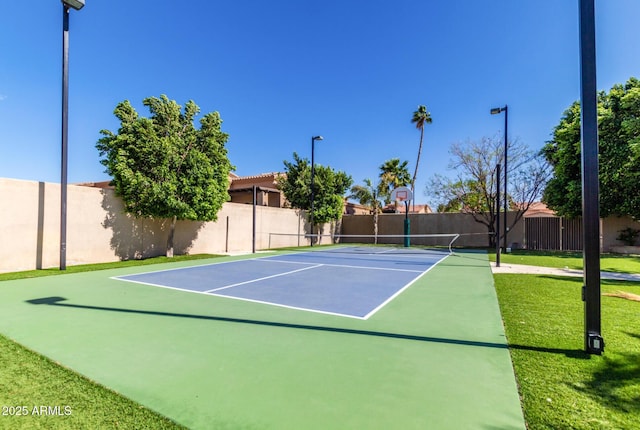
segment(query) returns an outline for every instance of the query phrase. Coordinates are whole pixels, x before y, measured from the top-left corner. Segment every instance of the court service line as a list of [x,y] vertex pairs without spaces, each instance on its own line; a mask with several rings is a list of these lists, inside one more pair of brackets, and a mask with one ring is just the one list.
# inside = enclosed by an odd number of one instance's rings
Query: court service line
[[[417,273],[423,273],[423,271],[419,270],[404,269],[390,268],[385,268],[366,266],[345,265],[335,264],[331,264],[323,263],[318,265],[320,266],[335,267],[356,269],[375,270],[395,271]],[[264,261],[280,263],[303,264],[309,264],[311,263],[303,262],[290,261],[271,259],[269,259]]]
[[234,296],[230,295],[219,294],[213,293],[206,293],[207,295],[220,298],[227,299],[237,300],[260,304],[274,306],[289,309],[322,314],[364,320],[362,316],[341,313],[321,310],[310,308],[300,307],[274,302],[267,301]]
[[430,267],[408,283],[403,287],[394,293],[393,295],[389,297],[382,303],[366,315],[365,315],[363,319],[366,320],[368,319],[388,304],[401,294],[418,280],[444,260],[450,256],[448,255],[442,258],[435,263]]
[[315,265],[281,273],[260,278],[250,280],[221,287],[205,291],[205,293],[211,293],[219,291],[230,288],[248,284],[257,282],[278,277],[285,276],[290,274],[307,270],[323,266],[323,264],[317,264]]

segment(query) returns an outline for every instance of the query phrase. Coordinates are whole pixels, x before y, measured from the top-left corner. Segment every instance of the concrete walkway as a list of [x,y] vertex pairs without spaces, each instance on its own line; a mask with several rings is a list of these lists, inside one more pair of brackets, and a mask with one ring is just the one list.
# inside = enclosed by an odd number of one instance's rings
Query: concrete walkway
[[[500,267],[496,267],[495,261],[490,263],[493,274],[494,273],[512,273],[544,275],[566,276],[577,277],[583,277],[583,271],[581,270],[565,268],[555,268],[505,263],[501,263]],[[601,272],[601,278],[604,279],[640,282],[640,274],[636,273]]]

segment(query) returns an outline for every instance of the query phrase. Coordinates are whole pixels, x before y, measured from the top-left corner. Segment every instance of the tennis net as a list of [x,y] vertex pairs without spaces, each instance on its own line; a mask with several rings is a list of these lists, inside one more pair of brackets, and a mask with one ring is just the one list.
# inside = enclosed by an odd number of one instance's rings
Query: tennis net
[[387,252],[394,248],[396,252],[423,252],[427,250],[434,250],[452,253],[461,234],[424,234],[402,235],[349,235],[303,234],[269,233],[269,249],[296,248],[303,248],[318,251],[363,252]]

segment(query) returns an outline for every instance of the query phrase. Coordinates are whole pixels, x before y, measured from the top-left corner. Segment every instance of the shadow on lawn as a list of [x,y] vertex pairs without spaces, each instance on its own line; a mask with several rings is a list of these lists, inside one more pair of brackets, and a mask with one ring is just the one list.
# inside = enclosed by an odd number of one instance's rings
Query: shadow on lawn
[[466,346],[471,346],[504,349],[508,348],[507,344],[487,342],[453,339],[394,333],[372,331],[353,329],[317,326],[277,322],[204,315],[188,314],[154,311],[108,307],[63,303],[66,299],[62,297],[53,296],[29,300],[25,302],[36,305],[48,305],[69,308],[84,309],[156,316],[187,318],[212,321],[273,327],[319,331],[399,339],[437,343],[442,343]]
[[[584,393],[609,407],[626,413],[633,412],[637,413],[640,402],[640,353],[620,353],[613,357],[603,356],[601,365],[593,374],[591,380],[583,383],[578,386],[572,385],[574,389]],[[640,337],[639,335],[631,335],[635,337]]]
[[529,351],[546,353],[555,354],[563,354],[569,358],[589,360],[592,356],[583,350],[571,349],[554,348],[531,346],[527,345],[509,344],[509,349],[524,350]]

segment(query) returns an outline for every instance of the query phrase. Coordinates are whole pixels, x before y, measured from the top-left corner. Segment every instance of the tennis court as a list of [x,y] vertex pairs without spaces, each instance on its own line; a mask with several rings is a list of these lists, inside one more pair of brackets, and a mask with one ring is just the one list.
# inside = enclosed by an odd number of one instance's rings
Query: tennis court
[[331,248],[313,252],[302,252],[245,260],[235,261],[116,277],[120,280],[186,291],[250,301],[296,309],[357,318],[367,319],[449,254],[444,251],[412,250],[408,252],[401,248],[389,247],[380,248],[360,246]]
[[127,268],[0,283],[0,331],[12,339],[188,427],[208,429],[324,429],[328,428],[407,429],[525,429],[487,256],[481,253],[411,252],[389,248],[378,251],[345,247],[319,252],[285,252]]

